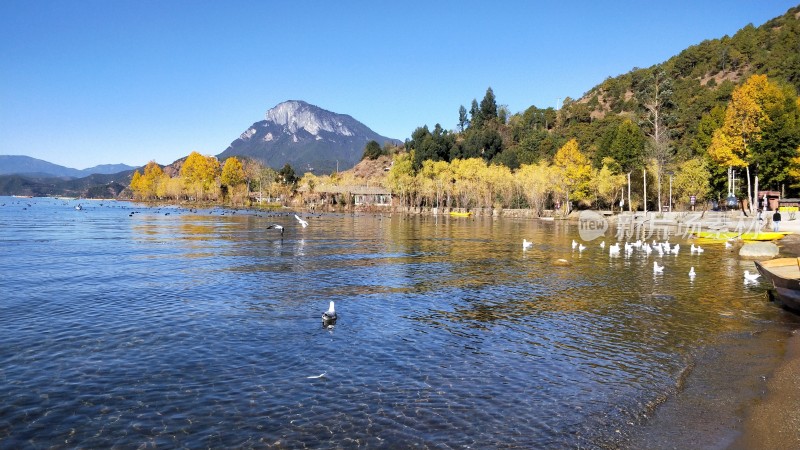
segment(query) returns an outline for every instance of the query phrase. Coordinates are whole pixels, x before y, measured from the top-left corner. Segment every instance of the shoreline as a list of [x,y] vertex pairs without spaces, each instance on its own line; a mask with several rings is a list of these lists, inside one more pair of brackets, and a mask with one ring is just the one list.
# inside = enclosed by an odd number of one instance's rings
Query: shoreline
[[[781,449],[800,448],[800,376],[800,316],[784,309],[785,321],[750,332],[732,336],[732,343],[727,345],[714,345],[699,349],[695,365],[681,388],[636,428],[623,448],[673,449],[700,448],[739,450],[758,448]],[[800,221],[796,220],[781,229],[795,233],[778,241],[781,257],[800,257]],[[740,364],[744,359],[751,363],[745,366]]]
[[[742,426],[742,434],[729,448],[733,450],[756,448],[800,448],[800,387],[800,326],[798,326],[787,340],[782,360],[768,376],[765,395],[758,402],[749,408]],[[782,256],[800,257],[800,234],[793,234],[779,241]],[[786,228],[797,233],[800,227],[796,220],[790,222]]]
[[742,433],[739,437],[729,448],[733,450],[742,450],[756,448],[766,448],[779,449],[800,448],[800,411],[797,406],[800,405],[800,377],[796,374],[800,373],[800,329],[795,329],[786,343],[784,357],[778,366],[768,377],[766,385],[766,394],[761,397],[760,401],[749,408],[742,426]]

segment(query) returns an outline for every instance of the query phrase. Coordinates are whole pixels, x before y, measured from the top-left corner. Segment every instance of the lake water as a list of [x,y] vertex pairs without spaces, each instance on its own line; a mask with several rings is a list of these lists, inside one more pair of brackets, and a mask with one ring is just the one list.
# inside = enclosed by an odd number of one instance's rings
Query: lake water
[[[612,257],[593,240],[582,253],[570,247],[579,232],[574,224],[533,220],[326,214],[308,216],[309,228],[301,228],[290,213],[270,214],[216,209],[193,212],[175,207],[153,208],[126,202],[79,201],[1,197],[0,216],[0,448],[90,447],[273,447],[559,448],[624,446],[667,399],[674,397],[710,348],[735,349],[739,340],[796,328],[796,318],[766,300],[763,285],[745,286],[742,273],[753,266],[722,246],[704,245],[704,254],[690,254],[688,241],[672,237],[682,248],[679,255]],[[333,329],[323,328],[320,316],[334,300],[339,318]],[[738,360],[743,374],[764,355],[744,352]],[[286,225],[285,234],[265,228],[273,222]],[[572,261],[571,268],[552,265],[557,257]],[[653,274],[653,260],[665,266],[663,274]],[[523,237],[534,242],[533,249],[522,251]],[[693,265],[698,276],[692,281],[687,274]]]

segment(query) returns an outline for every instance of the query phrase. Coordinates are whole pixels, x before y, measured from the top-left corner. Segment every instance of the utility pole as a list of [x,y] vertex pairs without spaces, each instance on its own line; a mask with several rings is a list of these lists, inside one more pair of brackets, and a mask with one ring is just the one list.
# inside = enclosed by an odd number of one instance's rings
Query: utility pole
[[628,172],[627,176],[628,186],[627,192],[628,196],[628,204],[629,212],[632,212],[631,197],[631,172]]
[[647,191],[646,172],[646,168],[643,168],[643,173],[644,189],[643,206],[644,212],[646,215],[647,211]]
[[669,201],[669,211],[671,214],[672,210],[672,186],[673,176],[670,172],[670,176]]

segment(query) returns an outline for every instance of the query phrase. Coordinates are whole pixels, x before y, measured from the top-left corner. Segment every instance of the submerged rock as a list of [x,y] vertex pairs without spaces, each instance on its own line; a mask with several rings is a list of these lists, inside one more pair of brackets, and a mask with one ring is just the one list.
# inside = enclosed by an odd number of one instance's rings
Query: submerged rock
[[772,242],[745,242],[739,250],[739,256],[746,258],[771,258],[777,256],[779,252],[778,246]]

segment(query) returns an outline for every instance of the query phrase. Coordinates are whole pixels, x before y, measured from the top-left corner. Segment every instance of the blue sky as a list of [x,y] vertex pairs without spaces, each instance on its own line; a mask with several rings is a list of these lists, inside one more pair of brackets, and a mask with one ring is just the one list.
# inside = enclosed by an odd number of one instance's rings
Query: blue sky
[[701,41],[731,35],[749,23],[759,26],[797,3],[777,0],[731,1],[616,2],[524,1],[488,2],[373,1],[233,2],[150,0],[85,0],[63,1],[9,0],[0,5],[0,154],[21,154],[80,169],[100,164],[121,163],[140,166],[153,159],[165,165],[193,151],[218,155],[252,123],[263,119],[266,110],[287,99],[303,100],[333,112],[349,114],[382,135],[405,140],[417,126],[438,124],[455,129],[459,107],[481,99],[490,85],[499,104],[506,104],[513,114],[532,106],[554,106],[566,97],[577,98],[607,77],[656,64]]

